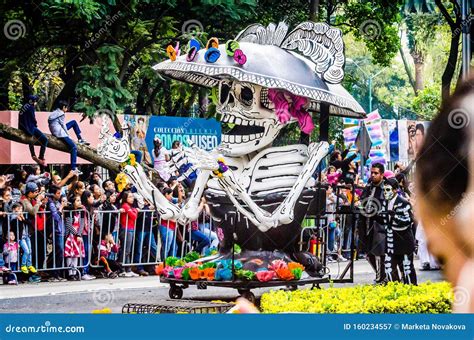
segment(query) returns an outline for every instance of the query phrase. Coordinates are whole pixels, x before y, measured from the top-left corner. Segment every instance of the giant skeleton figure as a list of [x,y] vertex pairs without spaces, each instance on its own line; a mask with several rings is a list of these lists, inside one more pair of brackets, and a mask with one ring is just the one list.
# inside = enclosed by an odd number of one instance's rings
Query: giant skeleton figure
[[[297,245],[302,223],[310,202],[315,197],[313,173],[321,160],[328,152],[328,142],[276,147],[271,146],[283,127],[296,121],[295,116],[285,120],[279,119],[275,104],[269,97],[269,92],[275,89],[281,92],[291,105],[290,95],[305,98],[307,110],[318,111],[322,102],[327,103],[331,114],[363,118],[364,110],[338,83],[343,79],[344,54],[341,31],[320,23],[304,22],[289,33],[286,23],[270,24],[267,28],[254,24],[241,32],[236,38],[248,61],[242,66],[226,53],[225,46],[219,45],[220,57],[212,63],[205,59],[205,50],[200,50],[193,60],[187,61],[185,56],[158,64],[153,69],[172,78],[203,86],[219,88],[219,103],[217,108],[223,123],[234,124],[232,130],[222,136],[222,142],[219,148],[210,152],[203,151],[192,145],[184,149],[186,156],[200,171],[190,198],[182,208],[170,203],[148,179],[141,166],[125,166],[124,171],[140,193],[154,204],[162,218],[184,221],[195,220],[199,217],[198,206],[204,194],[211,209],[211,214],[219,234],[223,235],[220,250],[220,258],[229,257],[233,242],[241,246],[242,252],[240,256],[245,268],[250,259],[258,257],[270,261],[276,258],[291,259],[303,263],[310,274],[316,275],[316,259],[306,253],[298,253]],[[128,152],[127,145],[120,140],[106,139],[101,148],[102,156],[124,162]],[[228,170],[215,177],[212,172],[219,168],[218,158],[223,160]]]

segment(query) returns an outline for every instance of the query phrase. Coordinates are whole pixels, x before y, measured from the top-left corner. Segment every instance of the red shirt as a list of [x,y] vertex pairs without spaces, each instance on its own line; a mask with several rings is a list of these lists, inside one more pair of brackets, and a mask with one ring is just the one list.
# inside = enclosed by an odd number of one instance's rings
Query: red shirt
[[137,218],[138,212],[137,208],[132,208],[128,203],[125,203],[120,207],[126,211],[124,213],[120,213],[120,224],[122,228],[129,230],[134,230],[135,228],[135,223]]

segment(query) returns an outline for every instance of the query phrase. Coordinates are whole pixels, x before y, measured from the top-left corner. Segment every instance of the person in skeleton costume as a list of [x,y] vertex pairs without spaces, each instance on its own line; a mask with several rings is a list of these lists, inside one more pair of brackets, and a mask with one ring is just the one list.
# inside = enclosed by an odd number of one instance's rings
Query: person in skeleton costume
[[360,198],[361,208],[358,225],[359,245],[359,250],[366,254],[367,260],[374,270],[376,274],[375,283],[383,283],[385,280],[384,260],[385,248],[385,232],[384,219],[381,213],[383,204],[385,200],[384,195],[384,179],[383,174],[385,170],[383,165],[379,163],[372,164],[370,181],[364,190]]
[[384,183],[384,193],[385,199],[383,209],[384,215],[384,224],[386,227],[386,239],[385,270],[387,281],[402,281],[407,284],[417,284],[417,277],[413,262],[415,247],[415,237],[414,224],[412,208],[409,202],[402,197],[398,192],[399,185],[395,178],[389,178]]
[[[154,204],[162,218],[184,221],[196,220],[199,215],[198,207],[202,196],[206,196],[219,235],[223,235],[218,259],[230,258],[233,243],[240,245],[242,251],[238,258],[244,263],[244,269],[254,269],[255,263],[264,269],[273,258],[301,262],[310,275],[317,275],[321,267],[310,253],[298,251],[297,243],[301,228],[301,223],[315,194],[313,174],[319,163],[328,153],[328,142],[273,147],[272,143],[287,124],[298,123],[303,133],[310,134],[314,127],[310,112],[319,112],[323,103],[328,106],[330,114],[363,119],[365,114],[362,108],[340,84],[344,75],[344,47],[341,31],[323,23],[303,22],[289,33],[286,23],[272,24],[266,27],[256,24],[246,28],[233,40],[221,45],[217,38],[210,38],[205,49],[195,39],[191,40],[186,53],[180,56],[173,47],[168,51],[170,59],[154,66],[155,70],[164,76],[194,84],[218,89],[217,111],[223,124],[232,124],[232,129],[222,135],[222,142],[218,149],[208,152],[188,144],[184,149],[186,156],[199,171],[192,194],[182,209],[168,202],[147,178],[141,167],[126,166],[124,171],[140,192]],[[265,261],[253,261],[256,257]]]

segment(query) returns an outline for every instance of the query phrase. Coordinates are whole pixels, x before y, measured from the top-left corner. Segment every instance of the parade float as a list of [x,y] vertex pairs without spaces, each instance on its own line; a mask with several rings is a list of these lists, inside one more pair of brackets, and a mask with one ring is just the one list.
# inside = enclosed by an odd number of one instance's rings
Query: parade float
[[140,194],[154,204],[161,218],[186,223],[198,219],[198,205],[204,195],[209,205],[214,225],[220,238],[219,254],[200,259],[193,253],[183,259],[168,258],[156,268],[163,282],[170,282],[170,298],[181,298],[185,287],[195,283],[200,288],[219,286],[235,288],[245,297],[253,299],[251,288],[274,286],[295,286],[323,281],[324,271],[320,262],[314,254],[300,250],[299,241],[302,222],[317,191],[314,174],[319,163],[328,154],[327,131],[321,133],[320,142],[282,146],[271,146],[282,129],[289,124],[298,124],[302,134],[309,135],[314,128],[313,117],[320,116],[320,129],[327,124],[329,115],[357,118],[364,118],[364,110],[340,84],[344,76],[345,55],[341,31],[324,23],[303,22],[290,31],[286,23],[270,24],[267,28],[257,24],[247,27],[233,40],[222,42],[212,37],[204,47],[196,39],[192,39],[183,51],[170,45],[167,50],[170,59],[153,66],[163,76],[201,86],[218,89],[217,111],[221,122],[232,126],[231,130],[222,134],[222,144],[210,153],[191,144],[184,148],[185,155],[199,171],[192,193],[183,207],[170,203],[149,179],[140,164],[129,160],[130,150],[126,129],[123,136],[114,136],[105,129],[101,135],[102,143],[97,150],[102,156],[122,163],[124,173]]

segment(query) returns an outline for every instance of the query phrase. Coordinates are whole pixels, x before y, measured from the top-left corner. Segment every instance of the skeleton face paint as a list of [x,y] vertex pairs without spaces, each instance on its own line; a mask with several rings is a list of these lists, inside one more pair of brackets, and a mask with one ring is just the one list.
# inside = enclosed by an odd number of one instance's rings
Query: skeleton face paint
[[218,111],[222,114],[221,122],[235,125],[229,132],[222,135],[222,141],[221,146],[225,155],[232,156],[242,156],[261,149],[272,143],[277,136],[279,132],[285,125],[279,122],[274,112],[274,106],[267,97],[268,89],[254,84],[239,82],[221,81],[219,88],[219,100]]
[[384,196],[386,200],[391,200],[394,196],[395,194],[393,190],[392,186],[388,185],[384,185]]

